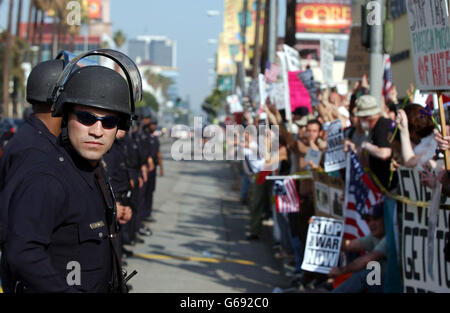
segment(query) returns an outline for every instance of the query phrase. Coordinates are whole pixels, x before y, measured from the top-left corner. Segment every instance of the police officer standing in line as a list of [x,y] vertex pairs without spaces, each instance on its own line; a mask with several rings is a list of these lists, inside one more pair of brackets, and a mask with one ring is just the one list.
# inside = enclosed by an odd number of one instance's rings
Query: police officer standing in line
[[[127,156],[127,144],[124,140],[126,133],[124,130],[119,130],[116,135],[116,139],[110,151],[103,157],[106,164],[105,168],[115,195],[118,221],[121,227],[119,234],[117,237],[116,248],[119,253],[120,257],[123,252],[123,238],[124,234],[127,230],[128,223],[131,219],[132,215],[132,184],[134,184],[133,180],[130,174]],[[126,264],[126,262],[122,262],[122,264]]]
[[12,194],[8,209],[9,215],[2,256],[1,275],[6,292],[111,292],[124,291],[125,283],[113,242],[117,232],[115,200],[100,162],[101,158],[112,146],[118,129],[128,130],[135,101],[141,98],[141,82],[139,73],[133,62],[118,52],[107,50],[114,54],[114,59],[125,72],[128,82],[118,73],[106,67],[96,66],[76,67],[79,59],[96,53],[89,53],[74,60],[65,69],[54,90],[53,97],[53,115],[62,117],[62,134],[58,137],[59,152],[40,159],[21,179]]
[[151,114],[148,109],[142,112],[140,128],[136,135],[136,139],[139,147],[141,163],[141,170],[144,182],[139,195],[138,213],[137,224],[139,228],[138,233],[143,236],[151,236],[152,232],[149,227],[145,226],[143,223],[144,219],[149,216],[149,196],[151,196],[152,191],[152,186],[149,177],[155,170],[155,164],[152,157],[151,158],[154,142],[150,136],[149,129]]
[[51,117],[51,106],[46,102],[52,87],[56,82],[64,67],[64,61],[59,59],[42,62],[35,66],[31,72],[27,80],[27,101],[32,104],[33,112],[13,138],[7,144],[0,159],[0,191],[3,189],[7,182],[18,169],[26,164],[33,164],[38,155],[45,155],[54,152],[57,145],[57,138],[61,131],[61,117]]
[[149,186],[147,196],[147,203],[148,213],[143,219],[150,222],[154,222],[154,220],[151,216],[153,205],[153,194],[155,190],[156,186],[157,169],[159,165],[160,172],[160,176],[163,176],[163,170],[162,157],[160,151],[160,143],[158,137],[155,133],[157,126],[158,122],[156,116],[152,115],[150,122],[147,129],[149,133],[149,137],[151,149],[150,157],[155,167],[155,170],[149,173],[148,182],[149,180]]

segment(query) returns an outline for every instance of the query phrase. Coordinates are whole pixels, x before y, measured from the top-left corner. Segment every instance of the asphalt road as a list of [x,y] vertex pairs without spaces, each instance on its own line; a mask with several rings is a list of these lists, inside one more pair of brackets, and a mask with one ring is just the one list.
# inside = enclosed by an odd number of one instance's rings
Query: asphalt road
[[276,286],[285,286],[290,282],[282,273],[282,263],[272,256],[270,227],[265,226],[261,241],[253,242],[245,241],[245,233],[248,229],[248,209],[239,202],[238,175],[231,163],[224,161],[174,161],[170,155],[171,142],[165,138],[162,145],[165,175],[157,178],[157,185],[154,197],[154,209],[153,216],[156,222],[146,224],[153,230],[153,235],[145,238],[145,242],[131,247],[136,256],[125,259],[128,263],[127,272],[137,270],[138,274],[129,282],[133,288],[131,292],[168,293],[176,292],[183,293],[270,293]]

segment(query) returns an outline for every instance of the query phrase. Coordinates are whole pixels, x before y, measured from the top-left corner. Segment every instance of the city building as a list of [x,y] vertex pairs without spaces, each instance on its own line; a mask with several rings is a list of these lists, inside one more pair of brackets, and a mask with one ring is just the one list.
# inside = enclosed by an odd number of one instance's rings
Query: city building
[[142,63],[150,62],[155,65],[176,68],[177,66],[177,60],[176,62],[177,54],[176,41],[165,36],[138,36],[137,38],[128,40],[128,54],[132,60],[139,64]]

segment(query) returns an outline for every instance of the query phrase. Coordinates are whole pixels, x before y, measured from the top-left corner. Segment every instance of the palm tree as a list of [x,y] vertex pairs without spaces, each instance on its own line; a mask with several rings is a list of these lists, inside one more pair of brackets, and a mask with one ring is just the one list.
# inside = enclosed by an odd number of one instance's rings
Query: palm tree
[[3,109],[2,116],[6,118],[9,114],[9,87],[10,75],[10,71],[11,39],[11,30],[12,18],[13,4],[13,0],[9,0],[9,5],[8,18],[7,29],[5,35],[3,57],[4,55],[3,64],[3,76],[2,74],[3,80],[2,84],[3,86],[2,90],[3,92],[2,96],[3,102]]
[[124,33],[120,30],[119,30],[115,32],[113,36],[113,39],[116,45],[118,50],[122,47],[126,40],[127,39]]
[[144,74],[145,79],[147,80],[148,84],[152,86],[155,92],[161,91],[162,94],[167,100],[169,97],[167,93],[169,87],[174,83],[172,79],[164,76],[160,74],[154,72],[150,70],[147,70]]

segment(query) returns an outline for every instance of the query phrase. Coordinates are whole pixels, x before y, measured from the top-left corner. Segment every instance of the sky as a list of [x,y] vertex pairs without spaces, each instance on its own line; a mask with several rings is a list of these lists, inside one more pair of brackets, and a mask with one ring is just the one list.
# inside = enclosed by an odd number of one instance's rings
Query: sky
[[[214,39],[218,40],[219,34],[223,29],[223,16],[224,0],[110,0],[110,12],[113,31],[122,30],[129,40],[140,35],[164,35],[177,41],[177,64],[180,72],[179,85],[180,97],[184,99],[189,98],[193,112],[198,113],[204,98],[212,91],[208,79],[210,70],[214,69],[214,64],[208,63],[208,59],[214,58],[217,48],[217,44],[209,44],[207,39]],[[284,34],[284,21],[282,17],[285,13],[285,0],[278,0],[280,8],[279,17],[278,34]],[[0,27],[6,28],[8,1],[3,0],[0,10]],[[22,20],[26,18],[29,0],[24,0],[23,6]],[[218,10],[221,14],[211,17],[207,15],[207,10]]]

